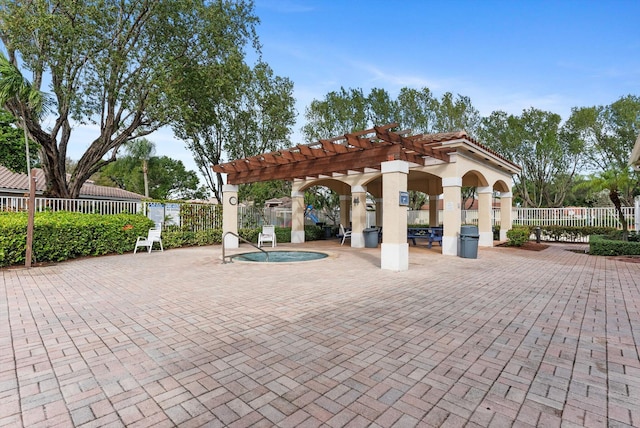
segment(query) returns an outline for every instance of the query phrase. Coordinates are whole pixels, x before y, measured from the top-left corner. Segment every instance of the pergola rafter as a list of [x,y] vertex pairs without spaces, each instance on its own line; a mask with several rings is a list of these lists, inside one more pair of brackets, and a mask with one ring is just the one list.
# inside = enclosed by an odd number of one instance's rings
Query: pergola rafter
[[402,160],[418,165],[425,165],[425,158],[432,158],[444,162],[450,162],[450,152],[456,152],[456,148],[445,146],[444,143],[461,140],[471,143],[483,151],[499,158],[508,163],[505,159],[471,139],[465,132],[409,135],[410,130],[392,131],[398,125],[394,123],[327,139],[322,139],[314,143],[297,145],[291,148],[241,159],[213,166],[214,172],[227,173],[227,184],[239,184],[278,179],[285,180],[302,179],[324,175],[330,176],[335,173],[346,174],[349,170],[362,172],[366,169],[381,169],[381,163],[390,160]]

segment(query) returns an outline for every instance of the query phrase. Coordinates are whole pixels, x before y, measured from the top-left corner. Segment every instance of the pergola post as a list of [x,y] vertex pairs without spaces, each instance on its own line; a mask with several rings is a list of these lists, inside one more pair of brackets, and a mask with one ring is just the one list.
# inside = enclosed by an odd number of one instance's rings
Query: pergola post
[[291,195],[292,201],[292,220],[291,243],[304,243],[305,241],[304,223],[305,219],[304,212],[305,208],[304,199],[304,192],[296,191],[292,191]]
[[375,226],[381,227],[382,226],[383,218],[383,199],[381,198],[376,198],[375,201],[375,205],[376,221]]
[[407,216],[408,206],[403,206],[399,204],[400,192],[407,192],[407,181],[409,169],[409,163],[405,161],[395,160],[381,163],[383,199],[383,241],[381,245],[381,268],[386,270],[399,271],[408,271],[409,249],[407,239]]
[[444,199],[443,232],[442,247],[442,254],[456,256],[458,252],[458,239],[461,223],[461,196],[462,178],[458,177],[448,177],[442,179],[442,183]]
[[236,236],[230,235],[225,236],[225,233],[231,232],[237,235],[238,231],[238,186],[227,184],[222,186],[223,196],[223,226],[224,246],[229,249],[234,249],[239,248],[239,240]]
[[350,212],[351,208],[351,195],[339,195],[340,205],[340,223],[346,228],[351,227]]
[[435,227],[439,225],[438,216],[438,195],[430,194],[429,197],[429,227]]
[[491,220],[492,214],[491,200],[493,191],[491,187],[487,186],[485,187],[477,187],[478,201],[478,219],[479,239],[478,246],[491,247],[493,246],[493,239],[492,224]]
[[500,240],[503,241],[507,240],[507,231],[512,228],[512,192],[501,192],[501,198],[500,215],[501,219],[500,224]]
[[352,201],[352,224],[351,247],[358,248],[364,248],[364,230],[366,227],[366,197],[367,199],[366,189],[362,186],[353,186],[351,190],[352,194],[351,203]]

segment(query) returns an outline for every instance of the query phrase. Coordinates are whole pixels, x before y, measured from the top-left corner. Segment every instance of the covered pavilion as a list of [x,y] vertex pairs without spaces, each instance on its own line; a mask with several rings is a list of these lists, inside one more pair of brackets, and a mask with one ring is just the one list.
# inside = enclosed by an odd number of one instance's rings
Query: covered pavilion
[[[477,189],[479,211],[478,216],[479,246],[493,246],[491,198],[494,192],[499,192],[501,197],[500,220],[500,236],[503,240],[512,223],[512,175],[520,172],[520,167],[471,138],[464,131],[447,133],[410,135],[411,131],[394,131],[398,124],[389,124],[369,129],[273,152],[236,160],[212,167],[215,172],[226,174],[226,183],[223,187],[223,232],[237,232],[237,185],[278,179],[292,181],[292,220],[291,243],[304,243],[304,191],[313,186],[326,186],[340,195],[341,224],[352,225],[351,247],[364,247],[364,230],[366,226],[366,208],[367,192],[376,200],[376,223],[384,230],[381,248],[381,269],[399,271],[408,270],[407,216],[408,206],[406,195],[409,190],[421,191],[429,195],[430,212],[430,225],[437,225],[437,198],[442,198],[444,203],[442,255],[458,255],[458,236],[461,224],[461,187],[474,185]],[[226,235],[224,244],[229,248],[237,248],[240,242],[232,235]]]

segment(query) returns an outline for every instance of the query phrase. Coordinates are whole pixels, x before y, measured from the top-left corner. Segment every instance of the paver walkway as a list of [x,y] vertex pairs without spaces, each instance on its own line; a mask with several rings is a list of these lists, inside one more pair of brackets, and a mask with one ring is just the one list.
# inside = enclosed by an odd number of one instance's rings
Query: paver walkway
[[555,245],[541,252],[502,248],[480,249],[478,259],[449,258],[423,248],[411,247],[409,272],[380,271],[379,249],[352,249],[332,241],[304,245],[332,252],[327,260],[293,264],[220,263],[220,246],[84,259],[45,267],[3,270],[0,297],[0,427],[80,426],[95,427],[229,426],[378,427],[442,426],[497,427],[613,427],[640,426],[640,265],[566,251],[584,246]]

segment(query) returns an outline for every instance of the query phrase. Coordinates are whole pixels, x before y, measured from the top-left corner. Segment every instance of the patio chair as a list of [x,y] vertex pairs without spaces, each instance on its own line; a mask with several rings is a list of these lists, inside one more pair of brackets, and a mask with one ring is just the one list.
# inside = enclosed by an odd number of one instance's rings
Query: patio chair
[[160,249],[163,253],[163,248],[161,238],[161,229],[149,229],[147,237],[139,236],[136,241],[134,251],[135,255],[138,247],[145,247],[148,249],[148,253],[152,252],[154,242],[158,242],[160,246]]
[[341,244],[342,246],[347,238],[351,239],[351,237],[352,231],[350,230],[347,231],[341,223],[339,226],[339,238],[341,235],[342,239]]
[[258,247],[260,247],[266,242],[271,242],[273,248],[276,246],[276,241],[275,226],[271,225],[264,225],[262,228],[262,232],[259,233],[258,238]]

